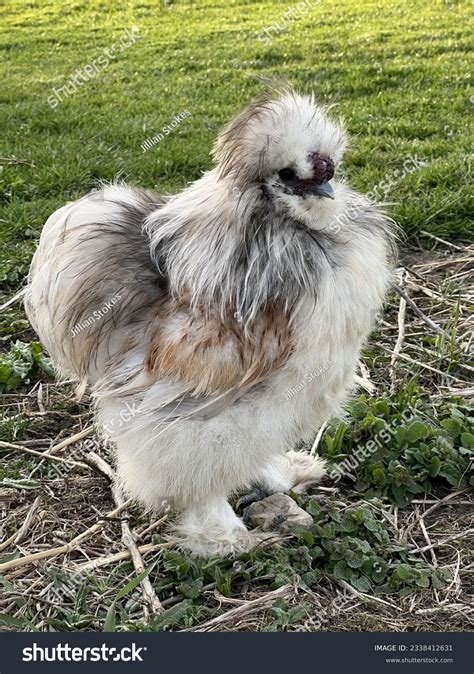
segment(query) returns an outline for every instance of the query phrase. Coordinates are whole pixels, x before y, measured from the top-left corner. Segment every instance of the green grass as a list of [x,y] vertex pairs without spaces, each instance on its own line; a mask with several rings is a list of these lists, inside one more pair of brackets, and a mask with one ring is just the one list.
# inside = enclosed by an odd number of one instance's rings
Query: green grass
[[[265,28],[281,20],[290,3],[216,1],[160,3],[145,0],[139,3],[33,1],[26,3],[6,0],[1,11],[0,45],[3,63],[1,99],[2,157],[15,157],[33,164],[5,164],[0,179],[2,268],[0,280],[15,288],[24,276],[43,222],[57,207],[89,190],[98,179],[112,180],[120,171],[133,183],[177,191],[210,166],[209,149],[221,125],[263,87],[252,75],[286,78],[303,91],[313,88],[322,102],[335,104],[334,113],[344,116],[353,142],[345,161],[345,173],[356,188],[369,191],[403,167],[403,161],[415,156],[428,165],[394,182],[385,199],[396,202],[391,212],[411,237],[422,228],[452,240],[469,240],[469,192],[468,139],[474,106],[469,81],[469,2],[432,0],[382,2],[345,0],[335,3],[322,1],[276,36],[269,46],[257,38]],[[62,87],[74,72],[92,62],[135,24],[142,38],[114,58],[110,64],[52,110],[48,102],[53,87]],[[192,114],[161,142],[143,155],[140,145],[186,108]]]

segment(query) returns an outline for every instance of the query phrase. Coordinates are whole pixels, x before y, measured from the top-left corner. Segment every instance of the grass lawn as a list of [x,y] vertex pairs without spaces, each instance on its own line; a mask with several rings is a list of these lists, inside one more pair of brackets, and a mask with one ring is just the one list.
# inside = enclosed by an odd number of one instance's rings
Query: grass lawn
[[[284,78],[303,91],[314,90],[318,98],[344,118],[352,141],[342,169],[353,186],[385,202],[406,235],[403,260],[405,290],[445,331],[437,334],[407,308],[405,344],[393,368],[390,364],[401,314],[399,296],[388,297],[387,311],[364,352],[365,392],[351,406],[346,422],[329,425],[319,449],[334,464],[346,460],[388,426],[390,439],[365,457],[356,475],[298,500],[316,521],[312,532],[301,532],[279,549],[262,550],[235,560],[194,561],[177,551],[152,519],[136,506],[129,509],[130,524],[147,563],[158,560],[149,577],[166,613],[151,617],[138,585],[116,603],[116,630],[193,629],[219,616],[221,622],[205,629],[311,630],[322,629],[367,630],[467,629],[473,624],[466,594],[474,544],[468,538],[473,437],[466,399],[472,395],[472,365],[467,364],[472,296],[468,263],[473,260],[472,183],[469,161],[474,95],[470,79],[470,3],[463,0],[378,0],[298,3],[225,1],[113,3],[5,0],[0,11],[0,44],[3,74],[0,96],[0,305],[21,289],[44,221],[56,208],[90,190],[98,181],[123,176],[130,182],[168,192],[179,190],[209,167],[212,142],[223,123],[263,88],[259,77]],[[23,451],[43,451],[83,430],[84,434],[58,451],[70,461],[82,455],[87,437],[98,455],[113,460],[95,435],[84,431],[91,422],[87,400],[74,401],[72,386],[56,384],[19,303],[0,313],[0,388],[4,392],[0,438],[0,605],[4,629],[103,629],[115,596],[137,574],[124,553],[120,520],[112,521],[67,555],[48,555],[48,551],[73,540],[115,507],[105,478],[88,467],[58,465]],[[235,621],[222,598],[259,599],[258,608]],[[17,559],[41,551],[45,560],[16,567]],[[162,132],[163,137],[144,153],[141,144]],[[289,7],[300,8],[291,21],[284,17]],[[428,507],[434,508],[422,526],[419,520]],[[29,512],[28,528],[14,540]],[[170,132],[162,130],[186,110]]]

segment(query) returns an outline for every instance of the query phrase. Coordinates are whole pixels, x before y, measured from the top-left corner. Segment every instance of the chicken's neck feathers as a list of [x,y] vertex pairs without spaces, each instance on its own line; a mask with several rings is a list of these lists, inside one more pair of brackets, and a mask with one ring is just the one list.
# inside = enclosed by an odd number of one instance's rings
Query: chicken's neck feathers
[[[219,179],[216,171],[210,171],[184,191],[174,196],[146,220],[145,229],[149,237],[151,255],[158,267],[168,277],[170,292],[178,297],[189,296],[191,305],[206,311],[219,312],[224,320],[231,313],[245,324],[251,323],[261,310],[276,305],[292,317],[303,298],[316,301],[321,276],[334,274],[338,267],[347,263],[350,256],[350,245],[354,237],[384,237],[384,217],[370,206],[365,205],[367,226],[357,233],[354,229],[354,221],[361,218],[362,206],[350,213],[343,228],[331,228],[331,220],[326,214],[310,228],[307,217],[298,218],[280,203],[272,201],[258,185],[239,193],[228,180]],[[356,201],[359,196],[340,185],[340,197],[347,205],[338,204],[339,211],[344,211],[351,199]]]

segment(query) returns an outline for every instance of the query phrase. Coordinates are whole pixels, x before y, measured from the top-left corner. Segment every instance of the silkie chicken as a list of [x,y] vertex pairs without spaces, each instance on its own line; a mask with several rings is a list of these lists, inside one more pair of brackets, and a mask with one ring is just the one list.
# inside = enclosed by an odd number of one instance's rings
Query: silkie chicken
[[285,88],[261,97],[233,119],[220,133],[213,150],[214,167],[177,195],[168,196],[119,184],[105,185],[56,211],[46,222],[31,267],[25,306],[31,323],[56,364],[59,374],[90,386],[97,413],[98,426],[116,448],[118,478],[124,491],[154,512],[167,507],[177,514],[173,533],[185,549],[198,556],[238,554],[255,546],[270,534],[247,529],[227,500],[240,491],[258,489],[265,494],[305,489],[320,480],[326,471],[323,459],[292,449],[297,441],[310,438],[324,421],[340,413],[353,384],[360,349],[382,304],[389,278],[394,237],[391,220],[377,207],[333,176],[346,146],[346,134],[340,122],[332,121],[313,98]]

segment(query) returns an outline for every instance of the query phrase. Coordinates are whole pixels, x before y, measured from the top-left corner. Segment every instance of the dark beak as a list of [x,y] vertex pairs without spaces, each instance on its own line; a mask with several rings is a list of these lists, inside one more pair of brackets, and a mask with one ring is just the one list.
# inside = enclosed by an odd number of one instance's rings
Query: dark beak
[[311,180],[311,184],[306,184],[304,190],[305,192],[316,196],[329,198],[335,200],[335,195],[334,190],[329,182],[325,182],[319,185],[312,181]]

